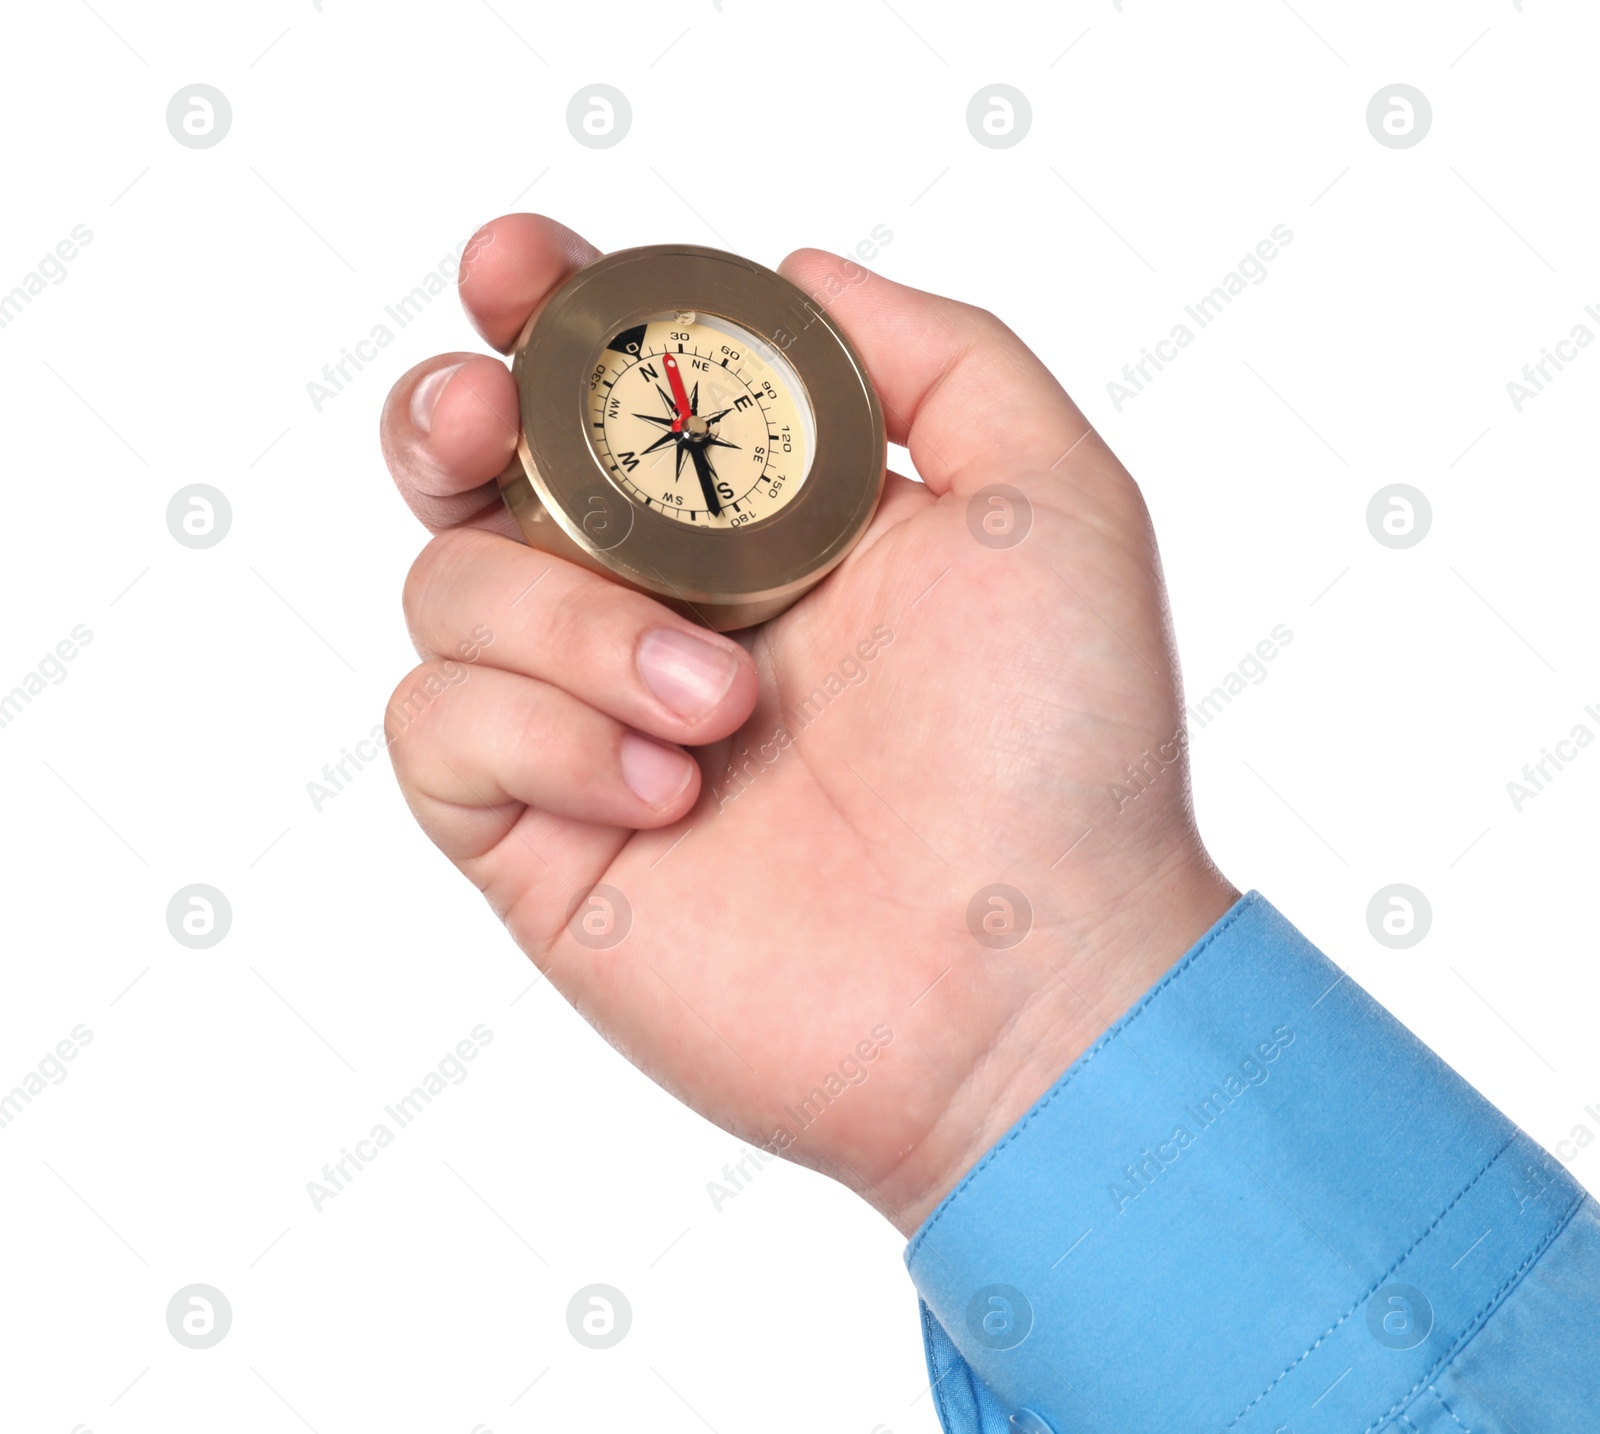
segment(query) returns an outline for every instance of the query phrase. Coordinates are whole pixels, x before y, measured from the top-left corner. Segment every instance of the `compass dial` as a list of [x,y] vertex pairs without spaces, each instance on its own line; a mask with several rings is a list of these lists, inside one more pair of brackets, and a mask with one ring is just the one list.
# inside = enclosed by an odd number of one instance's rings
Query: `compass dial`
[[725,529],[756,523],[774,515],[794,499],[807,478],[815,445],[814,415],[799,376],[777,350],[728,320],[681,310],[659,314],[612,336],[590,370],[587,418],[591,445],[613,481],[639,505],[688,525]]

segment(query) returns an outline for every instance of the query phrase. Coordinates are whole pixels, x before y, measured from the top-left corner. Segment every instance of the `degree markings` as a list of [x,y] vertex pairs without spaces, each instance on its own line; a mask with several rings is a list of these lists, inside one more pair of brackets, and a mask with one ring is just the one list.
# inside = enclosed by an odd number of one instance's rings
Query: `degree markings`
[[[647,506],[652,506],[654,500],[645,496],[639,486],[614,460],[604,422],[607,399],[597,397],[595,408],[602,418],[593,425],[601,431],[597,442],[610,469],[622,482],[639,491],[640,500]],[[752,399],[768,430],[769,445],[779,442],[779,436],[770,432],[770,413],[762,398],[762,391],[747,378],[739,367],[730,365],[728,357],[724,356],[719,365],[731,371]],[[635,367],[670,352],[664,348],[653,352],[621,353],[622,363],[614,379],[602,381],[604,388],[611,389]],[[760,475],[755,479],[745,497],[762,483],[780,480],[785,475],[773,473],[775,452],[770,446]],[[689,508],[680,509],[662,503],[657,510],[681,519],[686,513],[690,522],[697,522],[697,509]],[[690,357],[711,362],[713,355],[700,353],[696,348],[688,352]],[[736,512],[742,512],[741,499],[728,504]],[[685,353],[684,343],[679,342],[676,353]],[[608,347],[608,352],[619,352]]]

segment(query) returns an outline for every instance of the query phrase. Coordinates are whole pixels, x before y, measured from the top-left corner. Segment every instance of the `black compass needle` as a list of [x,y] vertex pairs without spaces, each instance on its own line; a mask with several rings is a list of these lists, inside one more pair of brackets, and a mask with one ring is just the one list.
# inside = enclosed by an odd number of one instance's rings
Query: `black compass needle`
[[720,516],[721,509],[715,490],[715,475],[710,463],[709,456],[699,444],[686,444],[690,453],[710,515],[714,517]]

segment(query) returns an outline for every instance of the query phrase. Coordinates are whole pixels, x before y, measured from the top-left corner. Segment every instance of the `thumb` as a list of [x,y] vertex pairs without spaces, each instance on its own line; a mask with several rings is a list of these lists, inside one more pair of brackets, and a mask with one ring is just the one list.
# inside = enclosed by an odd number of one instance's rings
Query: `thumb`
[[1015,333],[988,311],[885,279],[852,260],[811,248],[790,255],[779,269],[840,325],[861,355],[884,407],[890,441],[908,447],[918,472],[935,496],[952,490],[962,496],[993,480],[997,466],[1072,474],[1075,482],[1125,484],[1132,481],[1049,370]]

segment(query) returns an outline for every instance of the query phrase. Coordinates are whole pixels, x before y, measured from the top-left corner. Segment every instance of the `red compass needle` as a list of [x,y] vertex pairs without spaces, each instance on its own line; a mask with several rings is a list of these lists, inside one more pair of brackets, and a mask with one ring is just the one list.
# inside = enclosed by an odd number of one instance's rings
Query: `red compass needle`
[[673,432],[681,431],[689,419],[694,415],[675,356],[667,353],[663,359],[678,412],[673,425]]

